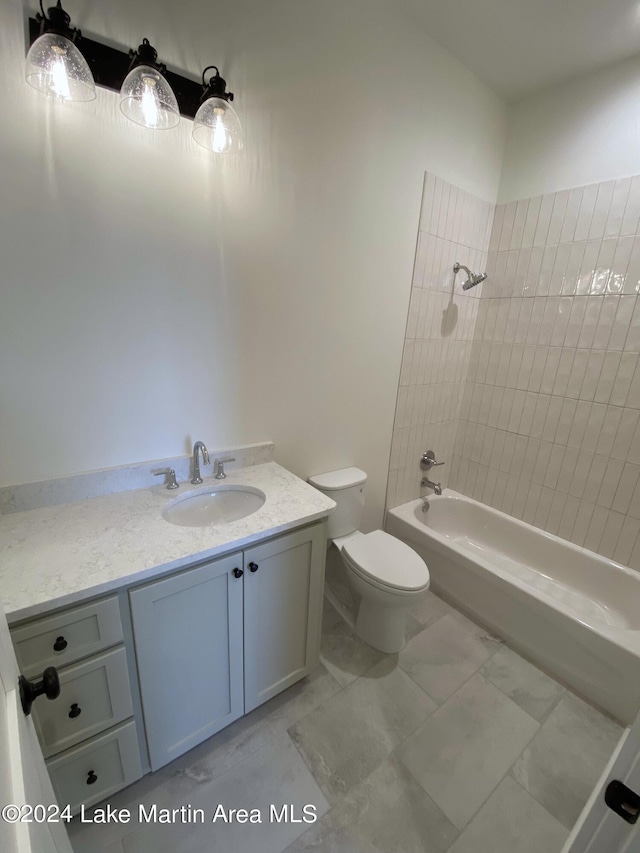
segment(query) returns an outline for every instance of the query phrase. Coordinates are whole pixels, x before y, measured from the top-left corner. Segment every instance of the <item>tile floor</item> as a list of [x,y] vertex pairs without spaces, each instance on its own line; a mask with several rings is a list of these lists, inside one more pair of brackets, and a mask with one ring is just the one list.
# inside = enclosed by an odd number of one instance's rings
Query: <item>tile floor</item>
[[[309,677],[179,759],[109,799],[113,807],[137,809],[138,803],[172,809],[187,804],[204,810],[207,822],[171,825],[139,824],[96,826],[71,823],[70,836],[76,853],[136,853],[140,851],[195,853],[275,853],[312,850],[327,853],[540,853],[558,853],[621,733],[621,727],[544,674],[437,597],[431,594],[407,615],[408,644],[399,655],[385,655],[360,642],[325,600],[321,666]],[[291,804],[299,820],[303,805],[314,804],[319,819],[314,824],[269,822],[269,805]],[[261,810],[262,824],[210,823],[217,805]]]

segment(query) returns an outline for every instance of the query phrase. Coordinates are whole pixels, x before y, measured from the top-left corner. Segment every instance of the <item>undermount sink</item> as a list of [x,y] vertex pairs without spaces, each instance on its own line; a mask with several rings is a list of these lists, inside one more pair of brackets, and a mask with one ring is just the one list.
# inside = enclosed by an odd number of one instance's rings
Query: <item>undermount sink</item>
[[177,525],[195,527],[203,527],[208,525],[229,523],[247,517],[261,508],[265,502],[267,496],[261,491],[252,487],[228,484],[219,486],[209,486],[189,492],[173,500],[164,507],[161,514],[165,520]]

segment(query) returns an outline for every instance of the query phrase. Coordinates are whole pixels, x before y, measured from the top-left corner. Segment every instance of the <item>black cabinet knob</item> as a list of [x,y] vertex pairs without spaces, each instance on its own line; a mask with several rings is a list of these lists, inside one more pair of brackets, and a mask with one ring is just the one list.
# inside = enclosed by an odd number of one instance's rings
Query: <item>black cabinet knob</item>
[[235,578],[239,578],[243,576],[243,572],[242,570],[238,568],[233,568],[232,573]]
[[89,770],[88,776],[86,782],[87,785],[91,785],[95,783],[96,782],[98,778],[96,774],[95,774],[93,770]]
[[77,703],[73,703],[70,710],[68,715],[70,719],[74,719],[78,717],[81,713],[81,709],[79,708]]
[[254,562],[249,562],[248,566],[251,572],[254,573],[258,570],[259,566],[258,564]]
[[63,635],[58,637],[53,645],[53,649],[58,652],[62,651],[66,648],[68,644]]
[[35,682],[30,682],[21,674],[19,678],[19,685],[20,697],[23,711],[26,716],[30,715],[33,701],[39,696],[44,695],[51,700],[56,699],[60,693],[60,684],[57,670],[53,667],[49,667],[44,670],[42,680]]

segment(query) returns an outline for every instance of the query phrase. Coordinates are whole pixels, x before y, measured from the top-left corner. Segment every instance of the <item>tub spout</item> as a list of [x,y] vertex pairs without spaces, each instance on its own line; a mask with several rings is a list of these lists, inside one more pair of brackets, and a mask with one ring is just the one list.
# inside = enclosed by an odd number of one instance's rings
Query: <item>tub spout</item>
[[428,487],[432,489],[436,495],[441,496],[442,492],[441,484],[432,482],[426,477],[423,477],[421,481],[421,487]]

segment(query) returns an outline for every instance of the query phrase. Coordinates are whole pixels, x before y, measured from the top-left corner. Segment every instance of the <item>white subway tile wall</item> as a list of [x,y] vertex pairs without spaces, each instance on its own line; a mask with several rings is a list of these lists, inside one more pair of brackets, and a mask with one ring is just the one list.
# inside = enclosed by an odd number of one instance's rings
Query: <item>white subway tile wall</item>
[[[411,459],[405,455],[412,442],[431,447],[451,464],[447,483],[458,491],[631,567],[640,569],[640,240],[640,180],[637,176],[496,206],[487,262],[488,278],[468,317],[474,325],[470,349],[467,329],[453,340],[466,348],[456,362],[455,381],[446,384],[443,406],[448,402],[451,419],[436,421],[428,408],[429,420],[409,419],[399,404],[395,435],[408,430],[395,455],[396,478],[390,484],[390,504],[412,498],[405,477]],[[413,385],[406,379],[449,376],[454,368],[445,364],[447,338],[419,338],[410,323],[404,361],[413,366],[414,352],[423,344],[438,351],[432,363],[429,349],[414,373],[406,367],[400,400],[412,398]],[[431,269],[434,236],[421,232],[422,266]],[[429,178],[424,207],[436,206],[435,179]],[[437,295],[425,285],[429,309]],[[414,465],[413,480],[419,482],[419,472]]]
[[[467,277],[461,271],[454,280],[453,265],[457,261],[469,267],[474,272],[485,272],[494,206],[428,173],[425,177],[416,255],[392,443],[387,499],[387,506],[395,506],[425,493],[420,487],[421,473],[418,460],[424,451],[432,448],[447,465],[433,470],[446,487],[452,468],[456,435],[471,352],[482,284],[466,292],[460,287]],[[509,225],[511,233],[522,233],[524,226],[522,211],[517,218],[515,209]]]

